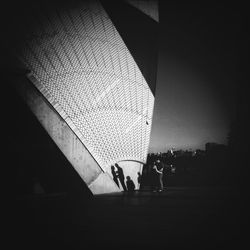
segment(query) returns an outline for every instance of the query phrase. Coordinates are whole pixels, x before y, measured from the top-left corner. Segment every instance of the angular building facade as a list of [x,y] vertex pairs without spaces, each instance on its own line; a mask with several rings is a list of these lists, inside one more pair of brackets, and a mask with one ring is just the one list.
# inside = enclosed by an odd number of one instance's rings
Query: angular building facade
[[93,194],[116,192],[123,190],[121,183],[115,184],[110,167],[116,163],[122,168],[125,179],[129,175],[137,186],[137,174],[142,171],[142,167],[147,158],[153,114],[155,85],[156,81],[158,9],[156,3],[151,1],[104,2],[93,1],[85,2],[80,1],[72,4],[56,5],[45,4],[42,11],[34,11],[32,22],[24,37],[20,53],[18,57],[23,67],[27,72],[28,81],[18,84],[19,91],[45,129],[89,188]]

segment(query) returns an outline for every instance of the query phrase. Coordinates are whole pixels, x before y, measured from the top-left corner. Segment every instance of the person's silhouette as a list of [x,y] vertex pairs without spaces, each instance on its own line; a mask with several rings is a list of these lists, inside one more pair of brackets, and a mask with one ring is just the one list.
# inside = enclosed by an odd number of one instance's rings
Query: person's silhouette
[[157,174],[157,190],[154,191],[157,191],[162,192],[163,190],[163,169],[164,169],[163,165],[159,159],[154,163],[154,164],[153,168]]
[[139,172],[137,173],[138,175],[137,179],[138,183],[138,189],[140,189],[142,185],[141,186],[142,182],[142,174]]
[[111,169],[111,174],[112,172],[114,182],[116,183],[119,188],[119,186],[118,175],[115,170],[115,168],[112,164]]
[[135,184],[134,183],[130,177],[131,176],[127,176],[126,179],[127,179],[126,183],[128,192],[131,192],[129,193],[134,192],[135,188]]
[[115,166],[117,169],[118,177],[122,186],[124,191],[128,191],[127,190],[124,180],[125,179],[122,168],[116,163]]

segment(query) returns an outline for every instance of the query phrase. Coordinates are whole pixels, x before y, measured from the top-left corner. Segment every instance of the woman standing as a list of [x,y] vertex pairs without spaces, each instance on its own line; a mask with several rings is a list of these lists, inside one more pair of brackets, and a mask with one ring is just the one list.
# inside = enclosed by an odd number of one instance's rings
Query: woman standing
[[159,158],[154,165],[153,168],[156,172],[157,176],[157,190],[155,191],[162,192],[163,190],[163,165],[160,161]]

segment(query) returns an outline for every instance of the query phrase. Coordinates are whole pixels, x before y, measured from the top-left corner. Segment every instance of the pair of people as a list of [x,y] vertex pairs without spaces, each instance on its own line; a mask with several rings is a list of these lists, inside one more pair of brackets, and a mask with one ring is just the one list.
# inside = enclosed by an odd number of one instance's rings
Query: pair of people
[[[125,183],[125,179],[123,171],[121,167],[116,163],[114,167],[112,164],[111,168],[111,172],[113,176],[113,179],[119,188],[119,182],[120,180],[120,183],[124,191],[126,191],[133,192],[135,189],[135,185],[130,176],[127,176],[126,179],[126,186]],[[115,169],[116,167],[117,171]]]
[[[124,191],[127,191],[127,188],[125,184],[125,179],[123,171],[121,167],[116,163],[114,167],[112,164],[111,168],[111,172],[113,176],[113,179],[119,188],[119,183],[118,178],[120,181],[120,183]],[[117,172],[115,169],[116,166]]]
[[163,171],[164,167],[160,160],[158,159],[155,163],[154,161],[153,169],[155,170],[156,180],[155,180],[156,182],[154,186],[154,187],[153,191],[157,192],[155,191],[162,192],[163,190]]

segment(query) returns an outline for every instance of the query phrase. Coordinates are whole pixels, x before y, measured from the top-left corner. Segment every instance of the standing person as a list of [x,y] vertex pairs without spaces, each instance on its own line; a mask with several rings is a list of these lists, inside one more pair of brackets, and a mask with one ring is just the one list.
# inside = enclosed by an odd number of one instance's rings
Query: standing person
[[124,180],[125,179],[122,168],[116,163],[115,166],[117,169],[117,171],[118,177],[122,186],[124,191],[128,191],[127,190]]
[[155,160],[152,164],[151,171],[150,176],[151,188],[153,192],[156,192],[158,187],[158,174],[155,170],[156,161],[155,163]]
[[116,183],[119,188],[118,175],[115,170],[115,168],[112,164],[111,169],[111,174],[112,172],[114,182]]
[[131,176],[127,176],[126,179],[127,179],[126,183],[127,185],[127,189],[129,193],[130,193],[134,192],[135,188],[135,184],[134,183],[130,177]]
[[155,171],[157,175],[157,190],[158,192],[162,192],[163,190],[163,165],[159,159],[158,159],[154,165],[153,168]]

